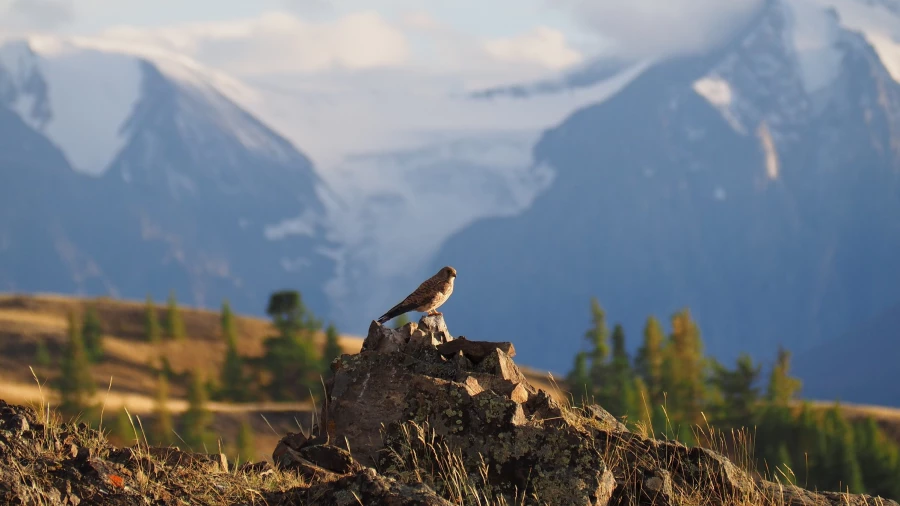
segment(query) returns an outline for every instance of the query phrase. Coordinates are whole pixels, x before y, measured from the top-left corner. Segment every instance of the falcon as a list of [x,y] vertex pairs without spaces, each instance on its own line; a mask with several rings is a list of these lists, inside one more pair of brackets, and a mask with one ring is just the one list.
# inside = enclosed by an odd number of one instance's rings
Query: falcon
[[441,315],[435,310],[447,301],[452,293],[457,270],[450,266],[446,266],[433,276],[425,281],[414,291],[402,301],[389,310],[376,321],[382,324],[393,318],[412,310],[424,312],[428,315]]

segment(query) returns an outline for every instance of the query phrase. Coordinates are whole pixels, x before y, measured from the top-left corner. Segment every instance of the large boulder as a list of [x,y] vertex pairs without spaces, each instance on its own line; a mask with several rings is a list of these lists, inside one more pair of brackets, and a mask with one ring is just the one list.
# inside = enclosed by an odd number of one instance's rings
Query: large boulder
[[[332,363],[333,376],[326,382],[326,396],[317,430],[332,444],[344,448],[359,464],[403,485],[423,485],[455,504],[482,503],[585,505],[764,504],[809,504],[817,506],[864,503],[898,506],[896,502],[867,497],[812,493],[801,489],[785,488],[755,478],[718,453],[697,447],[690,448],[676,442],[647,439],[629,431],[614,417],[597,405],[577,409],[559,404],[546,392],[532,386],[512,360],[516,352],[512,344],[477,341],[451,336],[440,314],[394,330],[373,322],[360,354],[341,356]],[[357,470],[348,484],[363,479]]]

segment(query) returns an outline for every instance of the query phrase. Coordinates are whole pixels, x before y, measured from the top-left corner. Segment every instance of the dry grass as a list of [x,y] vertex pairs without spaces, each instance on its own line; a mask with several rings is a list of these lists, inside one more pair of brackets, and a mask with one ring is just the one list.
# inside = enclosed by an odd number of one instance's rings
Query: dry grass
[[[42,397],[31,405],[37,415],[36,425],[32,420],[33,435],[21,438],[22,444],[11,443],[0,462],[0,475],[4,475],[4,485],[14,486],[20,503],[32,505],[58,504],[60,479],[70,480],[73,493],[77,487],[82,500],[93,494],[95,499],[119,496],[131,497],[125,503],[137,503],[161,501],[175,497],[190,504],[266,504],[268,500],[292,489],[306,487],[310,484],[295,473],[272,469],[263,473],[244,473],[235,468],[223,469],[207,465],[173,465],[150,450],[141,418],[136,415],[129,417],[134,438],[126,451],[115,447],[110,443],[106,429],[93,430],[73,419],[65,422]],[[93,476],[81,466],[72,464],[74,449],[87,449],[90,453],[93,467],[103,469],[98,476]],[[67,469],[80,467],[80,471]]]

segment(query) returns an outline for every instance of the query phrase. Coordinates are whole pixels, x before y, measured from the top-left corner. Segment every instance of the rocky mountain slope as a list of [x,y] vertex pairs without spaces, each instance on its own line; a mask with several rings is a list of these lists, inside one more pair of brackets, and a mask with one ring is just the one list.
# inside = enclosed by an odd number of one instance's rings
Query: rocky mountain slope
[[184,63],[119,54],[99,47],[36,41],[8,42],[0,48],[0,177],[3,181],[3,212],[0,218],[0,285],[4,290],[103,294],[139,298],[149,293],[160,299],[173,289],[197,305],[218,305],[225,296],[242,311],[258,313],[267,293],[289,285],[302,286],[309,305],[324,313],[325,307],[323,287],[333,269],[321,223],[324,207],[319,192],[325,191],[307,158],[285,139],[240,107],[211,77]]
[[30,409],[0,402],[0,496],[7,502],[54,504],[124,504],[139,501],[175,505],[181,497],[208,504],[373,504],[437,505],[452,504],[668,505],[694,504],[801,505],[898,505],[894,500],[830,492],[812,492],[759,479],[715,451],[652,439],[627,431],[599,406],[576,410],[555,403],[546,392],[530,386],[511,359],[515,352],[511,344],[454,339],[441,317],[430,317],[395,331],[374,323],[360,353],[335,359],[327,386],[330,402],[322,408],[318,429],[310,434],[287,434],[273,451],[274,470],[266,463],[248,464],[230,473],[224,456],[187,453],[138,445],[122,449],[111,447],[99,434],[83,426],[61,425]]
[[[808,8],[809,2],[772,0],[728,46],[706,54],[664,62],[652,67],[610,99],[580,111],[544,135],[534,150],[535,161],[555,169],[555,182],[527,211],[515,217],[484,220],[451,237],[428,270],[450,263],[460,272],[456,290],[444,310],[463,326],[516,340],[522,360],[560,371],[568,370],[589,321],[589,298],[597,295],[612,321],[624,322],[632,346],[637,346],[646,316],[653,314],[664,319],[683,306],[689,306],[703,333],[708,352],[727,361],[746,350],[760,360],[770,361],[781,343],[797,353],[839,335],[898,302],[900,227],[900,155],[896,141],[900,128],[900,88],[867,38],[842,26],[836,12]],[[888,358],[868,348],[856,351],[870,358],[870,367],[889,369]],[[497,318],[497,314],[532,314],[530,319]]]

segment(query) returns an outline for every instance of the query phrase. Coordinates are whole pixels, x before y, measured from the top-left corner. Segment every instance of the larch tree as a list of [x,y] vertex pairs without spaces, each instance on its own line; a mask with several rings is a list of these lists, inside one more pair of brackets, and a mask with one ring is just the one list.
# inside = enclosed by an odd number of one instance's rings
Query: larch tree
[[169,396],[169,387],[167,378],[165,374],[159,374],[157,380],[154,412],[156,419],[154,423],[153,438],[157,444],[166,445],[173,443],[173,433],[174,435],[172,416],[168,406]]
[[237,348],[237,331],[234,316],[227,301],[223,301],[220,320],[222,334],[226,344],[226,355],[220,373],[220,387],[218,396],[224,399],[237,402],[245,402],[249,400],[250,394],[248,386],[248,379],[244,370],[244,360]]
[[299,293],[295,291],[282,291],[271,294],[267,311],[279,333],[264,340],[264,354],[260,362],[271,377],[267,388],[272,400],[298,400],[306,396],[310,390],[318,390],[321,359],[313,341],[314,335],[321,330],[322,324],[305,306]]
[[184,341],[187,335],[186,328],[179,308],[174,290],[171,290],[167,302],[167,307],[165,321],[165,330],[168,338],[175,341]]
[[103,333],[102,324],[94,306],[90,305],[86,310],[84,320],[82,327],[82,332],[86,351],[90,360],[95,363],[101,361],[103,354]]
[[654,406],[662,404],[665,387],[663,383],[663,364],[664,360],[663,351],[665,336],[662,326],[657,318],[650,316],[647,320],[643,333],[643,344],[638,350],[635,359],[635,367],[639,375],[644,379],[649,397],[646,401]]
[[212,417],[207,407],[208,395],[207,388],[202,375],[199,371],[193,370],[191,375],[188,393],[188,408],[182,418],[183,441],[194,451],[204,451],[208,437],[208,432]]
[[61,369],[61,375],[58,382],[58,387],[61,399],[60,411],[69,416],[75,416],[91,407],[92,398],[96,390],[95,384],[91,375],[90,365],[84,345],[80,324],[74,312],[70,312],[68,319],[68,340],[62,360]]
[[147,341],[153,344],[160,344],[162,332],[155,304],[151,295],[148,294],[146,298],[145,309],[145,334]]

